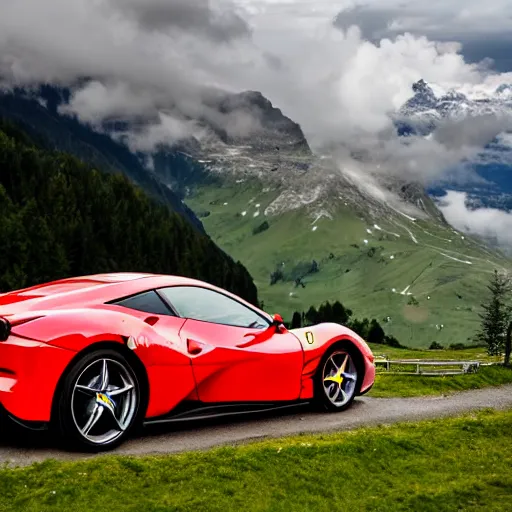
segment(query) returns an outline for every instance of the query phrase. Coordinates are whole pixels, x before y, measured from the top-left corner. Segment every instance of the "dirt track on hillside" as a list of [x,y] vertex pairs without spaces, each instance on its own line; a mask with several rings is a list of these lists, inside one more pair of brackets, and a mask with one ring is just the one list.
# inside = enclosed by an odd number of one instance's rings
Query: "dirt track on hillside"
[[[287,413],[276,413],[242,421],[236,420],[211,421],[207,423],[174,426],[145,428],[144,436],[130,440],[112,453],[122,455],[140,455],[174,453],[193,450],[207,449],[215,446],[242,443],[260,439],[304,433],[342,431],[358,427],[451,416],[474,410],[486,408],[503,409],[512,408],[512,384],[500,387],[463,392],[444,397],[408,398],[381,398],[359,397],[350,409],[342,413],[326,414],[297,409]],[[43,434],[17,434],[16,439],[7,439],[3,435],[0,444],[0,463],[7,463],[11,465],[25,465],[51,458],[66,460],[87,458],[92,455],[77,454],[61,451],[56,447],[51,445],[48,437]]]

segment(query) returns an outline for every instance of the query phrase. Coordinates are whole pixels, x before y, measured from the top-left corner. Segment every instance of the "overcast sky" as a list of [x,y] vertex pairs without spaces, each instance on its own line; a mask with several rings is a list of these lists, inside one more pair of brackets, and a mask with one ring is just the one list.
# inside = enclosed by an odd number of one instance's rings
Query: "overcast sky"
[[418,35],[424,35],[430,39],[441,41],[457,41],[463,44],[462,52],[467,62],[475,62],[487,58],[493,59],[495,68],[501,71],[512,71],[512,57],[509,52],[512,41],[512,3],[508,0],[431,0],[427,1],[405,0],[371,0],[359,2],[346,2],[344,7],[337,16],[336,24],[342,28],[352,24],[357,24],[367,39],[377,41],[384,37],[393,37],[405,31]]
[[[110,116],[130,117],[143,114],[154,119],[155,124],[139,142],[144,150],[161,141],[172,141],[195,132],[196,127],[173,117],[173,106],[192,116],[217,115],[205,105],[206,88],[216,87],[231,91],[258,90],[302,126],[311,144],[318,148],[342,143],[341,159],[355,149],[369,149],[382,170],[427,181],[462,158],[470,157],[484,141],[474,131],[492,137],[507,127],[508,120],[476,119],[469,125],[444,126],[443,138],[415,141],[406,147],[395,137],[390,115],[412,95],[411,84],[421,78],[448,87],[462,87],[466,90],[484,85],[512,81],[512,74],[500,74],[506,67],[505,43],[512,33],[512,2],[508,0],[422,0],[414,1],[374,0],[363,3],[327,0],[80,0],[2,0],[0,31],[0,74],[7,84],[27,84],[45,81],[68,85],[81,76],[93,78],[88,84],[75,90],[69,110],[91,124]],[[481,57],[501,58],[499,71],[488,62],[474,62],[480,51]]]

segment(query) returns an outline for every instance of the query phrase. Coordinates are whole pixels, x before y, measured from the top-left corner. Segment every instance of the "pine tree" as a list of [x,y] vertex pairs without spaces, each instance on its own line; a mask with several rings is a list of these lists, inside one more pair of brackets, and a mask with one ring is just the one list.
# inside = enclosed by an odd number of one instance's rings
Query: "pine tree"
[[367,342],[371,343],[380,344],[384,343],[385,335],[384,331],[376,319],[372,319],[368,332]]
[[319,323],[319,316],[317,311],[315,307],[311,306],[305,315],[305,319],[307,323],[307,325],[314,325],[318,323]]
[[297,312],[294,312],[292,319],[291,327],[292,329],[301,328],[302,326],[302,320],[301,313]]
[[510,365],[510,361],[512,350],[512,320],[509,324],[507,331],[505,346],[505,350],[504,365],[507,367],[511,366]]
[[483,313],[479,314],[481,321],[481,330],[477,335],[477,339],[486,343],[489,355],[501,355],[503,351],[505,342],[507,328],[511,317],[511,309],[507,302],[507,296],[510,289],[510,282],[509,278],[495,270],[488,286],[490,293],[490,298],[488,302],[482,305]]
[[332,305],[332,310],[334,322],[339,323],[343,325],[347,324],[352,314],[352,310],[346,309],[338,300]]

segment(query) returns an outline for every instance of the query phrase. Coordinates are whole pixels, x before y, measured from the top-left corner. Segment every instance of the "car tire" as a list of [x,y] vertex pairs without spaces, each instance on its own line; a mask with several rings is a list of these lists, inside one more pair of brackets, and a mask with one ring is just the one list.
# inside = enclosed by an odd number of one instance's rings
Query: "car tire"
[[64,443],[68,449],[92,452],[99,452],[113,449],[121,444],[137,426],[141,425],[144,412],[144,396],[140,378],[126,357],[119,351],[112,349],[100,349],[85,354],[73,363],[65,374],[58,388],[54,403],[53,430],[58,436],[59,441]]
[[[350,407],[358,393],[363,373],[360,354],[356,349],[347,344],[337,344],[329,349],[325,354],[320,363],[315,377],[314,386],[314,403],[317,409],[324,411],[335,412],[343,411]],[[343,373],[344,377],[340,375],[346,357],[348,357]]]

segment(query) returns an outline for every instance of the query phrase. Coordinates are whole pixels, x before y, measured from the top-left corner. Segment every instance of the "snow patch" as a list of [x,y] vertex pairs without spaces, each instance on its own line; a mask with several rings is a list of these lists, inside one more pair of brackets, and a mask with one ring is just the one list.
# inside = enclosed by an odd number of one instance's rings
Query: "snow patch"
[[408,285],[402,292],[399,293],[402,295],[412,295],[409,291],[409,290],[411,286],[412,285]]
[[317,230],[318,228],[318,226],[314,226],[312,229],[313,232]]
[[474,264],[473,263],[469,261],[465,260],[462,260],[448,255],[442,252],[440,252],[440,254],[452,260],[463,263],[470,265]]
[[366,231],[368,234],[372,234],[372,231],[369,229],[366,230]]
[[397,223],[397,225],[401,227],[407,231],[411,238],[414,243],[418,244],[418,241],[412,232],[406,227],[402,225]]
[[398,213],[408,219],[413,222],[416,222],[416,219],[395,208],[388,204],[389,207],[397,213]]
[[374,224],[374,228],[379,231],[384,232],[388,234],[390,234],[396,237],[396,238],[400,238],[400,235],[396,233],[388,231],[383,229],[379,226],[376,224]]
[[314,203],[319,199],[324,189],[322,186],[318,186],[313,189],[305,191],[302,193],[297,193],[292,190],[286,190],[267,207],[265,211],[265,215],[274,215],[301,208],[304,206]]
[[245,217],[247,215],[247,211],[244,211],[240,214]]
[[327,217],[328,219],[332,220],[332,217],[327,211],[323,210],[322,210],[317,213],[315,218],[313,222],[312,221],[312,225],[316,224],[318,220],[319,220],[323,217]]
[[260,214],[260,212],[258,211],[254,213],[253,217],[255,218],[259,216]]

